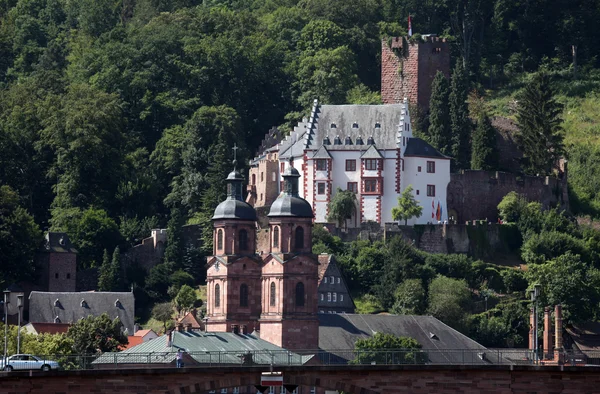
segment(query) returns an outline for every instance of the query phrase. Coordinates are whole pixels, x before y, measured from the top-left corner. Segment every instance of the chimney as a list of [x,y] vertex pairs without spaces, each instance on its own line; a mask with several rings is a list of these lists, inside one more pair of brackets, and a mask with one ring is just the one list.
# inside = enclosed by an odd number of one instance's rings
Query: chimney
[[188,332],[192,332],[192,324],[190,323],[186,323],[185,326],[185,331]]
[[247,330],[247,325],[241,325],[241,332],[244,336],[245,335],[248,333]]
[[177,324],[176,328],[178,332],[183,332],[183,324],[181,323],[177,323]]
[[545,306],[544,311],[544,320],[543,343],[543,359],[551,359],[551,338],[552,334],[551,331],[550,312],[550,308]]
[[196,318],[197,316],[197,309],[195,308],[193,308],[190,313]]
[[554,359],[560,364],[565,360],[561,360],[561,356],[563,348],[562,333],[562,305],[555,305],[555,342]]
[[232,324],[231,327],[231,331],[235,334],[239,334],[239,326],[235,324]]
[[534,317],[535,310],[533,306],[530,310],[530,321],[529,342],[529,347],[528,345],[529,350],[534,351],[535,349],[535,315]]

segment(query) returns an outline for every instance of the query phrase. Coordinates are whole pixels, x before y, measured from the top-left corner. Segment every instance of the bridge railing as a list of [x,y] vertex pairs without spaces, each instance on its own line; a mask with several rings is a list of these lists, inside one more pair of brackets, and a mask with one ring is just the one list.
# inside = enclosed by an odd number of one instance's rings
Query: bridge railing
[[[471,349],[439,350],[405,349],[371,350],[340,349],[324,350],[320,349],[303,351],[269,350],[241,351],[185,351],[182,355],[182,362],[184,367],[269,366],[334,365],[338,366],[351,365],[495,365],[540,364],[544,363],[529,349]],[[131,368],[141,367],[146,368],[177,367],[177,348],[165,348],[164,351],[145,353],[127,351],[94,355],[49,355],[37,356],[46,363],[50,360],[58,362],[61,369],[70,370]],[[562,360],[580,365],[585,363],[581,355],[565,352],[561,355]],[[7,368],[17,370],[23,367],[8,361]],[[29,366],[21,369],[33,369]],[[600,351],[597,358],[600,362]]]

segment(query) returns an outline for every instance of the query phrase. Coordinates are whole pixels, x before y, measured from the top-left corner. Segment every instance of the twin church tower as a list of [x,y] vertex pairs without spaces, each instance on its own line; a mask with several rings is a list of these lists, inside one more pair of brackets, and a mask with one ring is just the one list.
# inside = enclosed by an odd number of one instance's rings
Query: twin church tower
[[284,184],[283,190],[271,206],[268,216],[270,241],[268,251],[257,254],[257,217],[254,208],[243,201],[242,188],[243,176],[235,169],[227,176],[227,198],[216,207],[213,218],[213,256],[208,258],[207,281],[207,330],[215,332],[245,332],[249,330],[259,330],[260,338],[286,349],[318,349],[317,289],[318,283],[318,259],[312,252],[313,209],[307,201],[299,197],[298,186],[299,172],[290,164],[283,174]]

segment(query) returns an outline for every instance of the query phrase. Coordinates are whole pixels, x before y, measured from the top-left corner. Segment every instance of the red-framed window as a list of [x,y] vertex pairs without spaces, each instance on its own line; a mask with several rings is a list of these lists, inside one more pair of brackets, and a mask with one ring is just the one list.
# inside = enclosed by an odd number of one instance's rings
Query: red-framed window
[[427,173],[435,173],[435,161],[427,161]]
[[365,159],[365,170],[377,170],[377,159]]
[[427,196],[430,197],[435,197],[435,185],[427,185]]
[[285,163],[283,162],[281,163],[280,164],[280,174],[283,174],[285,169]]
[[348,182],[347,185],[347,190],[350,191],[355,192],[353,193],[358,193],[358,183],[356,182]]
[[377,193],[379,190],[379,183],[377,179],[366,179],[364,180],[363,181],[363,193]]
[[349,172],[354,171],[356,171],[356,160],[352,159],[348,159],[345,163],[345,170]]
[[326,171],[327,169],[327,164],[326,159],[317,159],[316,162],[316,169],[319,171]]
[[321,195],[325,194],[326,186],[324,182],[320,182],[318,183],[317,184],[317,194]]

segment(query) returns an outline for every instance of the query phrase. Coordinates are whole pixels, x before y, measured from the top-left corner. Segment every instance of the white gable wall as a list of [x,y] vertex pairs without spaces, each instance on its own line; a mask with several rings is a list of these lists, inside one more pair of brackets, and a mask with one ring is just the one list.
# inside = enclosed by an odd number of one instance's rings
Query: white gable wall
[[[432,200],[436,209],[439,201],[442,212],[442,222],[448,218],[447,213],[446,197],[447,193],[447,186],[450,180],[450,159],[437,159],[431,158],[410,156],[405,158],[405,165],[402,182],[403,191],[408,185],[412,185],[414,192],[414,196],[423,208],[423,212],[420,218],[407,221],[409,225],[433,223],[437,223],[437,219],[432,217],[432,204]],[[427,161],[435,161],[435,173],[427,173]],[[435,185],[435,197],[427,197],[427,185]],[[417,171],[420,165],[421,171]]]

